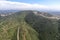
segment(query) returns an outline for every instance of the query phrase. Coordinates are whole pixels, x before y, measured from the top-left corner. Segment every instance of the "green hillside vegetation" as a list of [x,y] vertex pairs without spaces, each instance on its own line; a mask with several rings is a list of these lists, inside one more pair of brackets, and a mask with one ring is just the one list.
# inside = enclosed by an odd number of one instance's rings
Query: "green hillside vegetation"
[[32,26],[39,34],[39,36],[40,40],[57,40],[58,30],[58,25],[57,20],[48,19],[41,16],[38,16],[31,13],[32,14],[28,14],[25,18],[26,22]]
[[58,40],[60,40],[60,20],[58,20]]
[[[0,16],[0,40],[60,40],[59,37],[59,35],[60,33],[58,29],[59,29],[59,23],[57,22],[60,22],[55,19],[49,19],[41,16],[35,15],[33,12],[35,11],[29,11],[31,10],[27,11],[23,11],[17,12],[15,14],[9,15],[4,17]],[[46,13],[47,14],[42,14],[49,17],[53,15],[51,15]],[[41,12],[36,11],[39,13]]]
[[22,13],[20,15],[20,13],[9,15],[11,16],[7,16],[2,19],[0,19],[4,21],[0,22],[0,40],[39,40],[38,37],[38,33],[31,27],[30,26],[30,25],[25,22],[24,18],[26,14],[24,12]]

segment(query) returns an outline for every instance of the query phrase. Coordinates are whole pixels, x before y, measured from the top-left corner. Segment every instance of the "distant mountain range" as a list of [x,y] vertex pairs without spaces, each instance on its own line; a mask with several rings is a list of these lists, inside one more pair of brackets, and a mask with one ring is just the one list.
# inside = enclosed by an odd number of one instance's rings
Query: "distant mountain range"
[[16,12],[20,10],[0,10],[0,14],[6,14]]
[[[9,15],[19,11],[23,11],[21,10],[0,10],[0,14],[5,15]],[[55,16],[56,16],[60,17],[60,11],[53,11],[49,10],[51,11],[43,10],[45,11],[40,10],[38,11],[43,12],[51,14]],[[35,11],[36,11],[36,10],[35,9]],[[46,15],[46,14],[45,13],[45,15]]]

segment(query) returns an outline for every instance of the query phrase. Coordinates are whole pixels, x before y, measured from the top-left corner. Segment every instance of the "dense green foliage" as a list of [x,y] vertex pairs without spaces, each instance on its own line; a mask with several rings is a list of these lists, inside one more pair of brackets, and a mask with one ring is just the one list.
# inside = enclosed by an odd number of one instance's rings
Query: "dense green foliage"
[[25,18],[26,22],[30,24],[39,34],[39,36],[40,40],[57,40],[58,29],[58,25],[57,20],[48,19],[41,16],[38,16],[31,13],[32,14],[28,14]]
[[58,40],[60,40],[60,20],[58,20]]
[[[51,19],[40,16],[34,14],[33,11],[22,11],[20,12],[16,12],[15,14],[9,15],[4,17],[0,16],[0,40],[58,40],[59,39],[60,40],[59,34],[60,34],[60,31],[59,33],[60,30],[60,21],[59,19],[57,23],[57,20],[53,19]],[[42,14],[48,17],[52,16],[52,15],[45,13],[47,14]],[[37,12],[40,13],[42,12]],[[58,30],[58,29],[59,29],[59,30]]]
[[30,25],[25,22],[24,18],[26,15],[26,13],[22,12],[20,13],[19,11],[18,13],[10,15],[11,16],[8,16],[1,18],[0,23],[0,40],[40,40],[38,38],[38,34]]

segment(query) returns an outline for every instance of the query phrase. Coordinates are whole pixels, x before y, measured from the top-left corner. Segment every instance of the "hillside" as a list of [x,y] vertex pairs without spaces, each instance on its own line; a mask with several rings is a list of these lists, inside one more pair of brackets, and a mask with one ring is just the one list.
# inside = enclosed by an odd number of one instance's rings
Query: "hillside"
[[[36,14],[36,13],[34,13],[32,14],[32,13],[29,14],[25,17],[25,19],[27,23],[30,24],[39,33],[39,38],[40,38],[40,40],[57,40],[57,37],[56,37],[58,35],[58,22],[57,22],[57,19],[54,18],[54,19],[50,18],[49,17],[53,17],[53,15],[50,16],[50,13],[49,16],[46,16],[44,15],[42,16],[42,14],[39,14],[38,13]],[[47,18],[48,17],[48,18]]]
[[[2,20],[0,23],[0,40],[38,40],[38,34],[34,29],[30,27],[31,26],[27,24],[24,20],[24,18],[26,14],[23,12],[18,12],[18,13],[10,15],[11,16],[4,16],[6,17],[1,16],[4,17],[0,20]],[[35,33],[35,34],[34,35],[34,33]]]
[[57,18],[53,18],[53,19],[49,17],[55,17],[53,15],[46,13],[37,11],[33,11],[29,10],[27,11],[23,11],[17,12],[13,14],[5,16],[0,16],[0,40],[58,40],[59,36],[58,35],[59,31],[58,33],[58,25]]

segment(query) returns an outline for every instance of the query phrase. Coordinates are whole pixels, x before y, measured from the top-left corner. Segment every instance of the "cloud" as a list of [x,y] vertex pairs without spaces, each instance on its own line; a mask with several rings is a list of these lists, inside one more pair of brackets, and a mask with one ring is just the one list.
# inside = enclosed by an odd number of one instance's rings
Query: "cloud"
[[40,9],[46,9],[47,7],[48,6],[37,4],[31,4],[19,2],[15,2],[7,1],[0,1],[0,10],[5,10],[9,9],[20,10],[27,10],[31,9],[29,10]]
[[32,4],[19,2],[6,1],[0,1],[0,10],[42,10],[40,9],[45,10],[52,10],[50,9],[55,10],[60,10],[60,6],[49,6],[38,4]]
[[49,6],[49,9],[54,10],[60,11],[60,5],[53,5]]

